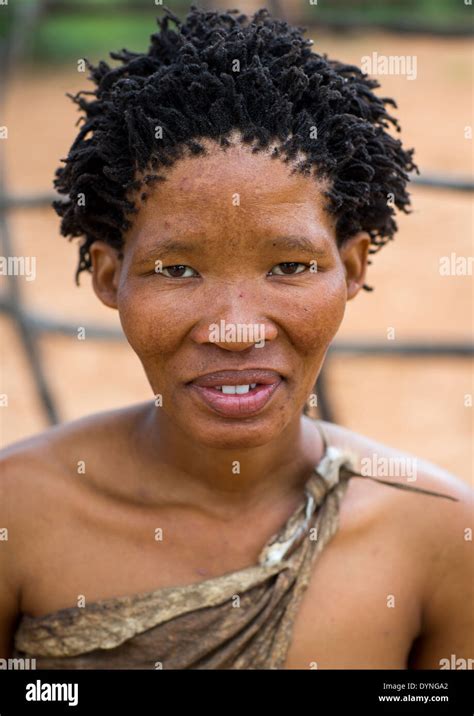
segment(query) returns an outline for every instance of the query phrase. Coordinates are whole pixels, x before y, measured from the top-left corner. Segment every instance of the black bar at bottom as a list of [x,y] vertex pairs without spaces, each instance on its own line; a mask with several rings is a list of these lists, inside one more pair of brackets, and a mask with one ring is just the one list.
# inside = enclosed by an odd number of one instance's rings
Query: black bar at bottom
[[[310,713],[354,713],[354,709],[369,714],[449,714],[461,716],[473,713],[472,670],[321,670],[213,671],[157,671],[107,670],[96,671],[32,670],[0,670],[0,716],[13,716],[33,714],[89,714],[100,713],[153,715],[170,709],[174,712],[185,705],[220,712],[224,709],[255,705],[255,696],[260,696],[267,714],[273,703],[278,714],[282,709],[281,698],[288,702],[292,712],[303,707]],[[64,696],[64,700],[47,700],[54,695]]]

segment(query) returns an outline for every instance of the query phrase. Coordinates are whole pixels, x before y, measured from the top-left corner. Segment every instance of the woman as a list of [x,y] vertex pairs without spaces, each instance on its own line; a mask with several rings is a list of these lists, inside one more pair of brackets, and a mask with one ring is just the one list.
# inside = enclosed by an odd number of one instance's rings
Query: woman
[[[381,248],[395,233],[394,209],[408,210],[407,172],[415,168],[411,154],[387,130],[398,124],[372,90],[379,85],[355,68],[313,53],[302,32],[259,11],[250,22],[236,11],[205,13],[193,7],[183,24],[167,10],[147,53],[111,53],[122,65],[112,70],[104,61],[90,71],[97,86],[92,100],[80,93],[74,98],[86,118],[54,185],[69,199],[55,203],[64,236],[82,236],[78,272],[91,271],[97,297],[119,313],[126,338],[142,363],[155,398],[146,403],[77,420],[10,447],[3,456],[1,524],[9,529],[1,551],[0,654],[36,659],[38,668],[439,668],[444,657],[468,658],[472,641],[467,538],[472,494],[459,480],[432,465],[333,424],[317,422],[302,414],[349,301],[364,287],[369,253]],[[396,467],[414,465],[407,479],[384,479],[364,467],[375,458]]]

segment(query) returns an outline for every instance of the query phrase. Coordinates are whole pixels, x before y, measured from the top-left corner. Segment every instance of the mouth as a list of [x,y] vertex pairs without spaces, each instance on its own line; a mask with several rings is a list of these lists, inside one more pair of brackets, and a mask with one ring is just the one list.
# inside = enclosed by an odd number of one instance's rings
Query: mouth
[[201,376],[191,381],[187,385],[201,401],[221,416],[238,418],[254,415],[263,410],[285,379],[282,375],[273,370],[255,369],[250,369],[239,371],[221,371]]

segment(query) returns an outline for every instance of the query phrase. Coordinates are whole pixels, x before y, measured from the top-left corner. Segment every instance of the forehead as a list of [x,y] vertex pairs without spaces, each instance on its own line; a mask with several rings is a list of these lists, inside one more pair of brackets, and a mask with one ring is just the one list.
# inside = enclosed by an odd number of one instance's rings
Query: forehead
[[146,239],[148,235],[186,233],[234,232],[244,229],[248,233],[263,231],[280,231],[290,228],[294,231],[310,231],[315,228],[320,233],[334,234],[335,218],[326,211],[327,198],[322,193],[330,186],[328,181],[316,181],[313,176],[292,171],[296,162],[286,163],[280,158],[270,157],[274,144],[268,149],[254,153],[251,146],[235,141],[225,150],[210,140],[199,140],[206,147],[206,155],[184,156],[163,173],[166,179],[146,189],[147,200],[134,200],[139,210],[133,219],[132,233]]

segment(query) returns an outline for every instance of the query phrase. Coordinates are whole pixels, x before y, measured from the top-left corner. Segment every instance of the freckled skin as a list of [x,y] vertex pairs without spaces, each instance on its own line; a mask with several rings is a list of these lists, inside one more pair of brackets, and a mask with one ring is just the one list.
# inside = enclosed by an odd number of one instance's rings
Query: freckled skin
[[[250,149],[237,143],[225,152],[208,141],[209,156],[184,158],[167,173],[167,181],[156,184],[126,236],[122,262],[100,242],[92,247],[96,291],[102,300],[119,311],[124,332],[143,365],[154,394],[163,396],[163,409],[157,417],[161,430],[178,428],[185,440],[212,448],[246,448],[265,445],[272,451],[272,441],[295,437],[299,429],[302,408],[315,383],[329,345],[341,324],[347,300],[356,294],[364,280],[368,243],[367,234],[356,235],[341,252],[335,241],[334,219],[324,210],[323,185],[299,174],[291,175],[289,165],[262,153],[252,154]],[[183,385],[197,375],[221,369],[241,369],[249,367],[273,368],[287,379],[275,400],[259,415],[243,420],[224,420],[197,401]],[[273,245],[272,236],[304,235],[325,255],[317,259],[318,271],[286,276],[266,276],[273,266],[282,262],[310,262],[307,254]],[[248,343],[210,343],[209,326],[220,321],[237,324],[264,324],[266,344],[262,349]],[[170,237],[184,237],[199,246],[199,254],[160,255],[160,241]],[[200,278],[170,279],[153,272],[155,260],[163,259],[163,265],[184,264],[199,272]],[[155,246],[157,255],[144,265],[137,262]]]

